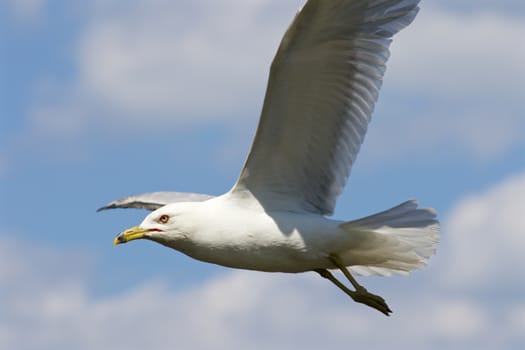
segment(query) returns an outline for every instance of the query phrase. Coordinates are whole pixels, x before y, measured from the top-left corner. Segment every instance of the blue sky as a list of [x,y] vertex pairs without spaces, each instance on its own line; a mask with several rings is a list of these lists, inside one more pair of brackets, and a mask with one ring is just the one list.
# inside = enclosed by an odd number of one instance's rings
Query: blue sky
[[365,142],[334,217],[346,220],[373,213],[412,198],[436,208],[443,226],[441,244],[429,267],[406,277],[360,279],[370,290],[384,296],[394,311],[391,319],[356,304],[315,274],[289,275],[237,271],[198,262],[148,241],[114,247],[111,240],[120,230],[139,223],[147,213],[136,209],[94,213],[104,203],[124,195],[159,190],[171,190],[221,194],[233,185],[248,150],[261,106],[269,65],[282,34],[302,0],[204,1],[131,0],[125,1],[6,0],[0,4],[0,310],[0,348],[20,349],[171,348],[229,349],[346,347],[452,349],[521,349],[525,344],[525,223],[525,105],[525,6],[523,1],[423,1],[421,11],[414,23],[395,38],[381,94]]

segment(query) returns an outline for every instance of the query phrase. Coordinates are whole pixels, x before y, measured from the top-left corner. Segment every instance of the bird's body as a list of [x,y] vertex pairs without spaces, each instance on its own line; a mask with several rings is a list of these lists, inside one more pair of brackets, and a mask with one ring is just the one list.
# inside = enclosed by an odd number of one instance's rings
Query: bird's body
[[[116,244],[140,238],[150,239],[186,254],[196,259],[229,267],[270,272],[298,272],[315,271],[332,282],[355,300],[389,314],[390,310],[383,299],[366,291],[349,273],[389,275],[395,273],[407,273],[422,266],[435,251],[439,225],[433,209],[418,209],[416,200],[408,201],[386,211],[353,221],[338,221],[325,217],[333,213],[337,197],[341,194],[366,132],[378,94],[389,53],[388,47],[392,36],[412,21],[417,13],[419,0],[309,0],[297,15],[283,38],[273,62],[260,121],[253,144],[239,178],[230,191],[221,196],[160,192],[127,197],[113,202],[101,209],[134,207],[154,210],[141,224],[123,232],[115,240]],[[352,292],[328,271],[339,268],[355,288]]]
[[279,211],[268,212],[251,198],[238,199],[238,197],[227,194],[204,202],[171,204],[173,211],[179,213],[172,219],[177,221],[182,230],[194,233],[183,239],[159,240],[160,243],[180,251],[196,259],[229,267],[270,272],[301,272],[310,271],[316,268],[326,268],[329,264],[327,258],[330,252],[336,250],[346,233],[339,227],[340,222],[328,219],[321,215],[309,213],[298,213]]
[[[243,195],[229,193],[199,202],[181,202],[169,204],[149,215],[140,226],[152,228],[142,238],[150,239],[181,252],[195,259],[228,267],[269,272],[282,272],[293,273],[336,268],[330,258],[333,254],[341,257],[343,263],[356,273],[364,275],[375,274],[385,275],[406,273],[421,266],[433,252],[438,228],[433,209],[417,209],[416,201],[409,201],[389,210],[366,218],[347,222],[331,219],[316,213],[275,210],[267,210],[248,191]],[[159,224],[159,218],[164,215],[169,217],[169,222]],[[170,235],[162,234],[170,226],[174,226]],[[396,225],[408,226],[406,230],[392,227]]]

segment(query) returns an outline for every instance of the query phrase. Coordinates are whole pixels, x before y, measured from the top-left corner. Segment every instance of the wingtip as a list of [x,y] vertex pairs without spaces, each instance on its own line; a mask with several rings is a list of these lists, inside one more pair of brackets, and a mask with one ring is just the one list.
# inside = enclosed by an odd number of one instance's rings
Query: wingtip
[[104,211],[110,209],[114,209],[115,207],[115,205],[113,204],[108,204],[110,205],[106,205],[97,209],[96,212],[99,212]]

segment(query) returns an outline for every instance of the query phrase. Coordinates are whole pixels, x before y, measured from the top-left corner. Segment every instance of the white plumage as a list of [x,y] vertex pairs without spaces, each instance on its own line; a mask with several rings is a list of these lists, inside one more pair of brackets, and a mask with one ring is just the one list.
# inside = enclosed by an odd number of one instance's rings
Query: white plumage
[[[243,169],[235,185],[228,193],[214,198],[206,195],[160,192],[128,197],[111,203],[100,209],[136,207],[154,210],[140,225],[123,232],[114,240],[116,244],[139,238],[151,239],[200,260],[235,268],[275,272],[298,272],[315,271],[335,284],[355,300],[389,314],[390,310],[382,298],[369,292],[356,282],[350,273],[389,275],[393,273],[406,273],[422,266],[435,251],[439,227],[434,210],[418,208],[414,199],[384,212],[349,222],[332,220],[323,216],[333,213],[337,197],[342,192],[365,134],[378,94],[389,53],[388,48],[392,36],[412,21],[418,10],[418,0],[309,0],[298,14],[286,33],[273,61],[261,118],[253,144]],[[339,268],[356,289],[350,290],[335,278],[328,270]]]

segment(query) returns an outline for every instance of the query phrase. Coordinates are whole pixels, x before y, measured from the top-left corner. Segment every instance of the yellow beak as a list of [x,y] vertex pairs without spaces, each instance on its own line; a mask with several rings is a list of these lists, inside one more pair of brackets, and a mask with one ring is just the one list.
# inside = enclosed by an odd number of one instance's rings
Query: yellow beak
[[145,230],[138,226],[137,226],[130,228],[122,232],[116,236],[113,242],[114,245],[116,245],[128,242],[132,240],[140,239],[145,237],[145,235],[150,231],[146,230]]

